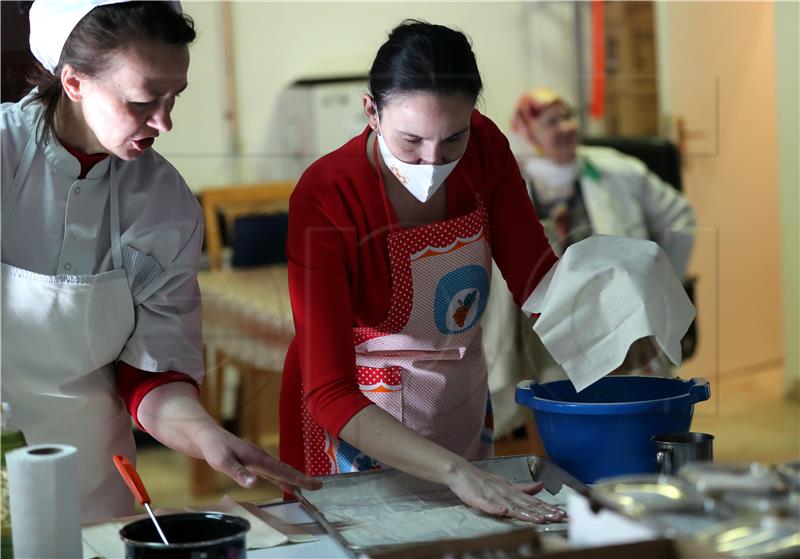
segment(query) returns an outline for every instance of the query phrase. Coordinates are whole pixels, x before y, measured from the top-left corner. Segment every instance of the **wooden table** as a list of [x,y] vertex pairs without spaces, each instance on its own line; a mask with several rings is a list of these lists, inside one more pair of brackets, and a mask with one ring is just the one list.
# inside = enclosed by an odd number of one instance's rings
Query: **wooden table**
[[[222,404],[225,387],[224,376],[226,366],[232,365],[239,374],[240,382],[236,403],[236,412],[240,436],[265,448],[271,453],[277,454],[278,438],[278,400],[283,363],[288,346],[294,336],[294,330],[288,288],[286,264],[248,269],[233,269],[200,272],[198,277],[203,301],[203,324],[206,359],[206,376],[202,390],[204,404],[215,419],[222,421]],[[191,487],[194,495],[214,491],[216,474],[202,460],[192,460]]]

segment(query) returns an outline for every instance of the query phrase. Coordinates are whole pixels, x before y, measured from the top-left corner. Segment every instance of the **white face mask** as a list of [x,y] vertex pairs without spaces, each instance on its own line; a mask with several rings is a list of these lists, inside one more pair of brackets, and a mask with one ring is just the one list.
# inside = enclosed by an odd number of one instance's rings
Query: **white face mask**
[[525,172],[532,181],[539,202],[546,204],[570,198],[575,193],[575,183],[579,176],[580,168],[577,159],[565,164],[557,164],[544,157],[534,157],[525,162]]
[[380,152],[387,167],[406,189],[417,199],[423,203],[427,202],[435,193],[459,162],[461,157],[449,163],[440,165],[424,164],[411,164],[401,161],[392,154],[380,133],[378,133],[378,141]]

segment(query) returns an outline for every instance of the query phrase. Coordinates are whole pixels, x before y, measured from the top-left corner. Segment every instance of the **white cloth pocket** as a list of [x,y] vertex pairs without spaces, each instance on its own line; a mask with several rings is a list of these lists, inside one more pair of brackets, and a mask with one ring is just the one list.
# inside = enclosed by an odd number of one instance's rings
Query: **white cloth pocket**
[[662,350],[675,365],[681,364],[681,340],[695,316],[695,310],[669,260],[660,247],[652,241],[612,236],[595,235],[570,246],[560,260],[546,275],[522,307],[525,312],[541,314],[533,328],[553,357],[564,369],[577,391],[584,389],[621,365],[631,344],[639,338],[653,336]]

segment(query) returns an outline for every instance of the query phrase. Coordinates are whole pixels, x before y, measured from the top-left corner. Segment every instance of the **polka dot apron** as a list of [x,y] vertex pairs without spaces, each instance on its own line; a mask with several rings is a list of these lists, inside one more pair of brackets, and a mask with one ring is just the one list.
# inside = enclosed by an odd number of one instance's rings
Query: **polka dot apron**
[[[392,298],[387,318],[378,326],[354,328],[356,367],[355,375],[359,388],[366,397],[413,431],[468,459],[487,458],[493,455],[492,413],[487,384],[487,372],[482,348],[480,323],[489,295],[491,268],[491,252],[488,236],[488,215],[482,202],[476,194],[476,210],[467,215],[419,227],[398,230],[394,226],[388,237],[392,287]],[[382,465],[356,448],[326,432],[313,421],[304,403],[303,410],[303,433],[306,470],[311,476],[380,469]],[[381,189],[390,223],[394,222],[381,177]]]

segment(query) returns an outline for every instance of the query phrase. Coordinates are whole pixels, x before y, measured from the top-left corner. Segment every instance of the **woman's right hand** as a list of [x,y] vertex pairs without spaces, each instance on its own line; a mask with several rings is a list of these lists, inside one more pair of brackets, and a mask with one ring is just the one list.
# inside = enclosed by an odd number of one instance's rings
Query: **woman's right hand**
[[142,400],[138,408],[138,419],[142,426],[153,436],[163,444],[187,455],[204,460],[213,468],[228,475],[242,487],[247,488],[254,486],[257,477],[267,479],[287,493],[292,493],[298,488],[313,490],[321,487],[321,483],[272,457],[259,447],[236,436],[219,426],[200,403],[198,390],[187,382],[171,382],[152,389]]
[[551,522],[565,522],[567,518],[566,513],[558,507],[548,504],[533,496],[544,488],[541,482],[513,484],[504,478],[485,471],[465,461],[450,478],[448,486],[465,504],[489,514],[497,516],[503,516],[533,523],[540,524]]
[[660,350],[654,337],[648,336],[639,339],[632,343],[622,364],[616,369],[610,373],[614,375],[625,374],[647,374],[649,366],[655,357],[659,355]]
[[271,456],[257,445],[239,438],[216,424],[212,422],[196,433],[194,439],[203,459],[214,469],[227,475],[243,488],[252,488],[256,483],[256,478],[263,478],[276,485],[286,493],[293,494],[296,489],[316,490],[323,486],[321,482],[308,476]]

